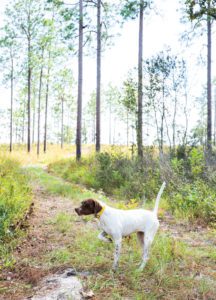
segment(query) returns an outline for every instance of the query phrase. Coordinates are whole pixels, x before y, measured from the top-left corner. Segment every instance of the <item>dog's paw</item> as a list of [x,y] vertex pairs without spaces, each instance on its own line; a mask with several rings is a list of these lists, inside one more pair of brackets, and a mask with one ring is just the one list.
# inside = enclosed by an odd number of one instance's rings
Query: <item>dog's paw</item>
[[137,271],[142,272],[145,267],[146,263],[141,263],[137,270]]

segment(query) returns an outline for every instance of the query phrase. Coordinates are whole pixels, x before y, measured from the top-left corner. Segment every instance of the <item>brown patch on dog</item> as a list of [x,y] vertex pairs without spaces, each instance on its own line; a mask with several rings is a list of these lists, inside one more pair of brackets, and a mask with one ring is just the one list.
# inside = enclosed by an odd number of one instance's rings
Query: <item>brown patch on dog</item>
[[93,199],[87,199],[82,202],[80,207],[79,208],[75,208],[76,213],[80,216],[83,215],[87,215],[94,214],[96,216],[102,209],[102,208],[101,204],[97,201]]

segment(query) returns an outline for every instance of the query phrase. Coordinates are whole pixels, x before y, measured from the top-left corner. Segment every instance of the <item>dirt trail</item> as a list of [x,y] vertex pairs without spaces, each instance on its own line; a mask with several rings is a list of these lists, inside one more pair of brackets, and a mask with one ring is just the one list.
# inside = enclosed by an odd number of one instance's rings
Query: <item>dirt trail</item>
[[[27,230],[27,235],[18,246],[14,254],[16,261],[15,269],[10,271],[11,272],[6,271],[1,274],[0,288],[5,290],[4,295],[0,295],[0,299],[15,300],[30,298],[41,288],[41,284],[44,285],[44,282],[41,283],[41,279],[51,274],[62,273],[68,266],[63,265],[60,270],[44,265],[44,258],[52,251],[59,248],[66,247],[72,243],[74,236],[73,230],[69,230],[64,234],[60,234],[56,229],[52,222],[61,213],[66,213],[71,214],[74,210],[74,203],[69,199],[48,194],[45,189],[39,186],[34,186],[33,190],[34,196],[34,210],[29,221],[29,227]],[[80,284],[77,283],[76,288],[80,288]],[[29,289],[29,285],[33,285],[33,289]],[[72,299],[80,299],[78,296]]]

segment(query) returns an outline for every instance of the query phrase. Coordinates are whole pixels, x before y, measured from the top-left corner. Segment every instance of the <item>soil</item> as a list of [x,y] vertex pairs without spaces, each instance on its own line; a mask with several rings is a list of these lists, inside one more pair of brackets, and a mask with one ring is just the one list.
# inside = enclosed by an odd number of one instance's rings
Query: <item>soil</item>
[[[9,300],[19,300],[32,297],[38,289],[37,286],[42,284],[43,279],[54,274],[59,274],[59,277],[68,266],[63,266],[57,269],[44,266],[43,258],[55,249],[58,249],[68,245],[73,241],[74,235],[72,230],[67,232],[67,234],[61,234],[56,230],[51,221],[53,218],[54,220],[59,213],[70,213],[74,211],[74,203],[69,199],[51,195],[46,192],[41,186],[36,186],[33,188],[34,198],[34,208],[33,212],[29,218],[28,223],[27,235],[23,238],[13,254],[16,261],[15,267],[11,270],[6,270],[1,273],[0,278],[0,289],[5,290],[4,295],[0,295],[0,299]],[[33,288],[29,290],[29,285],[33,286]]]

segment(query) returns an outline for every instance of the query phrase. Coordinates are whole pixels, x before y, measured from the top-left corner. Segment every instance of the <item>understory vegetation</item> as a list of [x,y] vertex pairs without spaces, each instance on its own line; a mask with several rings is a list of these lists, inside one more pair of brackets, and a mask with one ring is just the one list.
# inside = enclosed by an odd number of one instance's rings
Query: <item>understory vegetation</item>
[[19,225],[22,220],[29,209],[32,200],[31,195],[31,190],[29,186],[27,177],[24,173],[19,164],[16,160],[6,159],[0,156],[0,267],[2,262],[4,264],[10,263],[7,260],[8,249],[12,246],[11,244],[20,226]]
[[168,183],[164,196],[171,212],[178,217],[190,220],[199,220],[200,222],[213,225],[216,221],[216,190],[215,186],[216,180],[216,164],[212,163],[208,164],[202,149],[198,147],[189,147],[185,149],[179,148],[174,155],[158,155],[157,148],[151,147],[145,149],[143,159],[138,158],[126,151],[122,151],[117,148],[107,151],[102,152],[94,156],[90,155],[85,157],[79,162],[71,158],[58,161],[49,165],[49,171],[71,182],[82,184],[89,188],[97,190],[101,190],[105,193],[121,200],[143,203],[142,202],[154,200],[161,184],[164,179]]
[[[54,217],[43,221],[53,227],[52,232],[56,232],[58,237],[62,235],[59,246],[50,251],[46,252],[41,258],[40,264],[48,268],[53,269],[70,266],[74,268],[80,275],[87,289],[92,289],[98,299],[121,299],[124,297],[140,300],[147,299],[179,299],[186,298],[191,299],[195,298],[200,299],[214,299],[214,295],[216,287],[213,281],[214,273],[211,269],[215,262],[215,250],[213,244],[196,244],[196,248],[193,244],[188,244],[172,236],[172,232],[167,233],[162,230],[157,234],[153,244],[149,261],[143,272],[138,272],[137,268],[140,262],[141,256],[141,251],[135,234],[128,239],[124,239],[120,261],[119,271],[114,274],[111,270],[113,258],[113,244],[105,243],[97,239],[98,231],[96,224],[92,216],[86,216],[82,218],[70,211],[60,211]],[[96,194],[93,190],[88,190],[81,186],[64,181],[50,174],[39,168],[31,168],[29,171],[33,179],[46,189],[52,195],[66,196],[64,207],[70,198],[72,205],[78,205],[81,200],[87,197],[93,197],[99,200],[101,196],[100,192]],[[200,233],[198,231],[194,236],[187,231],[186,236],[190,241],[199,240]],[[209,231],[204,240],[213,240],[214,231]],[[39,264],[37,257],[27,263],[31,266]],[[123,208],[131,207],[131,203],[128,205],[121,204]],[[119,207],[119,202],[115,202],[111,205]],[[104,201],[110,201],[105,196]]]

